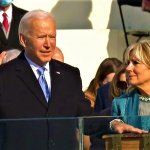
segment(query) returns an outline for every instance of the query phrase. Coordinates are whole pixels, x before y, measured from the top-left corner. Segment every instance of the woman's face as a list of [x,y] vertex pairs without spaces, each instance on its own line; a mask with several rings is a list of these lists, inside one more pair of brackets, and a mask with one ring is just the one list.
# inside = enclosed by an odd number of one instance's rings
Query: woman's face
[[139,61],[136,57],[132,56],[131,56],[130,60],[127,65],[126,67],[127,79],[130,85],[132,85],[138,87],[144,87],[148,85],[150,85],[150,68],[149,68],[143,63]]

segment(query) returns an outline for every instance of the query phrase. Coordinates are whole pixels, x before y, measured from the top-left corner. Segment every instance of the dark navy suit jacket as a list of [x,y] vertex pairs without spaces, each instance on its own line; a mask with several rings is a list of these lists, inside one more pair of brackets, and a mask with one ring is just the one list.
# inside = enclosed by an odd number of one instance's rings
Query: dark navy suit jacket
[[[80,74],[78,69],[67,64],[54,60],[50,60],[51,87],[51,98],[49,99],[49,103],[47,103],[45,97],[37,80],[30,66],[24,56],[23,51],[17,58],[7,63],[0,66],[0,118],[5,118],[9,119],[18,118],[46,118],[50,117],[55,118],[65,117],[64,121],[52,120],[39,120],[16,122],[9,122],[2,126],[4,128],[3,133],[4,131],[4,142],[4,146],[3,150],[50,150],[73,150],[77,149],[75,139],[75,130],[77,127],[77,120],[69,120],[65,119],[67,117],[89,116],[93,113],[90,107],[90,103],[86,100],[82,91],[82,86],[81,81]],[[100,122],[96,121],[96,124],[92,123],[90,126],[85,128],[90,134],[90,130],[97,132],[103,131],[107,125],[109,129],[109,121],[104,123],[101,120]]]
[[[97,95],[95,104],[94,109],[94,111],[99,113],[107,109],[111,108],[111,101],[109,99],[109,91],[110,83],[108,83],[100,87],[97,91]],[[111,115],[111,114],[110,110],[107,110],[105,115]]]
[[[110,116],[111,114],[111,101],[109,99],[109,91],[110,83],[108,83],[100,87],[97,91],[97,95],[95,104],[94,109],[95,112],[100,113],[102,114],[100,115],[106,116]],[[105,144],[103,140],[99,138],[101,137],[99,136],[91,136],[91,145],[90,149],[93,150],[99,150],[97,149],[105,150]]]

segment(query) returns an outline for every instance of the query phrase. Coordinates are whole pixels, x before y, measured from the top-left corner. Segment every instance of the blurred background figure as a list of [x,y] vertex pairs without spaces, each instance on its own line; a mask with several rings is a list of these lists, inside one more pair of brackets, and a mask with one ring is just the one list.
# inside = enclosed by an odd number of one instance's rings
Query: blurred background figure
[[52,57],[54,59],[59,61],[64,62],[64,56],[60,48],[56,47],[54,51],[54,53]]
[[[3,51],[0,55],[0,64],[6,63],[7,62],[15,58],[19,55],[21,51],[17,49],[12,49],[8,51]],[[64,62],[64,56],[60,48],[56,47],[54,51],[54,54],[52,58],[59,61]]]
[[[94,108],[95,112],[102,113],[100,112],[105,111],[105,114],[103,115],[111,115],[111,109],[110,111],[111,103],[113,98],[121,95],[123,91],[127,88],[126,76],[125,72],[125,68],[123,64],[121,65],[120,65],[116,71],[116,72],[111,82],[107,83],[108,84],[103,85],[98,89],[97,94],[96,100]],[[108,109],[109,107],[109,111]]]
[[109,97],[110,83],[111,82],[107,83],[98,88],[97,93],[97,94],[94,107],[94,111],[100,113],[103,111],[104,113],[105,111],[104,115],[106,116],[110,115],[110,110],[107,110],[107,108],[110,108],[111,104]]
[[17,57],[21,52],[21,51],[17,49],[14,49],[7,51],[5,56],[4,57],[2,61],[2,65],[4,63],[6,63]]
[[98,69],[94,78],[95,79],[92,79],[88,87],[85,91],[84,94],[85,92],[85,96],[91,103],[91,107],[94,107],[97,93],[97,89],[101,87],[103,85],[107,83],[111,82],[114,76],[116,71],[118,68],[122,63],[121,61],[116,58],[107,58],[103,60],[98,68]]
[[1,24],[0,29],[0,54],[3,51],[7,51],[11,49],[17,49],[22,50],[22,48],[20,44],[19,45],[18,28],[20,20],[22,17],[27,11],[17,7],[13,4],[12,3],[13,0],[0,0],[0,20]]
[[0,53],[0,66],[2,64],[3,60],[7,53],[8,52],[4,51]]
[[126,75],[125,71],[126,69],[125,70],[125,66],[124,64],[120,66],[115,75],[110,85],[110,89],[109,96],[110,94],[109,98],[111,101],[116,97],[121,96],[119,95],[124,94],[128,86]]
[[88,99],[90,101],[91,105],[91,107],[93,107],[95,102],[95,96],[96,92],[95,94],[95,88],[94,79],[92,79],[88,87],[85,91],[84,93],[87,100]]
[[[118,68],[122,63],[121,61],[116,58],[105,58],[100,64],[97,71],[95,76],[94,79],[92,79],[88,87],[85,91],[84,93],[87,100],[88,99],[90,101],[92,109],[93,108],[94,108],[96,98],[97,94],[97,89],[98,89],[104,85],[106,85],[111,82]],[[97,139],[97,137],[95,142],[95,137],[91,139],[91,141],[91,142],[90,142],[90,137],[88,136],[84,136],[84,141],[85,149],[93,149],[98,148],[98,149],[102,148],[103,150],[104,145],[103,140],[101,143],[100,139]],[[109,106],[110,108],[110,102],[108,102],[108,99],[105,100],[106,97],[108,97],[109,93],[108,95],[109,88],[108,87],[104,90],[104,94],[103,92],[105,98],[104,99]],[[91,143],[92,142],[93,143],[91,146]]]

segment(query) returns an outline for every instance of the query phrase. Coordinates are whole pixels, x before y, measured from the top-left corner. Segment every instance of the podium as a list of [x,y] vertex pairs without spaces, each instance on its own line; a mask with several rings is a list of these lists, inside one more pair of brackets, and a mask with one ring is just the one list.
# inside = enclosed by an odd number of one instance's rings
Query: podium
[[124,134],[114,134],[104,135],[103,138],[105,140],[105,144],[106,150],[150,150],[150,133],[148,134],[139,134],[131,133],[128,133]]

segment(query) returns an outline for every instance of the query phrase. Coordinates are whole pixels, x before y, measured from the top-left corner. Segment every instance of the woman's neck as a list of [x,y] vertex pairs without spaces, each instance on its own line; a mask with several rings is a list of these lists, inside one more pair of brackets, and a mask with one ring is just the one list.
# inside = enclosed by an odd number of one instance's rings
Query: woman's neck
[[144,96],[150,96],[150,87],[146,87],[148,88],[138,88],[139,93]]

